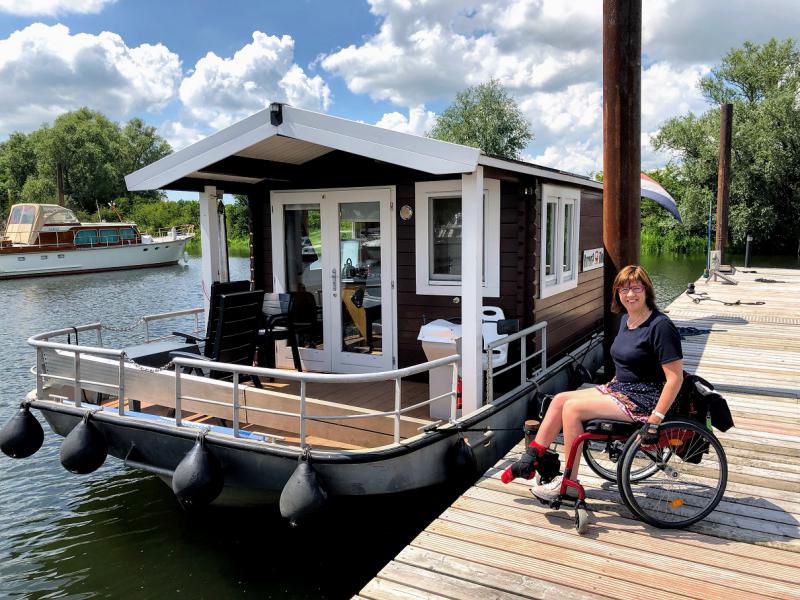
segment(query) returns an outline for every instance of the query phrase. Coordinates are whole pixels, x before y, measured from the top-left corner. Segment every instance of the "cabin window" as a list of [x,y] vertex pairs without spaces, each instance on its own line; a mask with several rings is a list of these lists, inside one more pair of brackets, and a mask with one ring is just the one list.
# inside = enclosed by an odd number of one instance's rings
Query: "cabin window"
[[23,206],[21,218],[19,222],[21,224],[33,224],[35,217],[35,206]]
[[97,243],[97,230],[80,230],[75,232],[74,241],[74,245],[93,245]]
[[136,236],[135,232],[133,228],[122,228],[119,230],[122,240],[126,241],[126,242],[135,240]]
[[108,229],[104,230],[100,230],[100,243],[107,244],[115,244],[119,242],[119,232],[115,229]]
[[577,287],[578,271],[577,257],[578,253],[580,210],[580,190],[573,188],[548,185],[543,185],[541,238],[540,297],[544,298]]
[[22,210],[22,206],[14,206],[11,212],[9,219],[9,224],[19,224],[21,220]]
[[[457,296],[461,294],[462,257],[462,242],[461,179],[444,181],[417,182],[415,186],[416,286],[417,294]],[[484,179],[484,226],[483,271],[483,296],[499,297],[500,245],[500,184],[498,180]]]

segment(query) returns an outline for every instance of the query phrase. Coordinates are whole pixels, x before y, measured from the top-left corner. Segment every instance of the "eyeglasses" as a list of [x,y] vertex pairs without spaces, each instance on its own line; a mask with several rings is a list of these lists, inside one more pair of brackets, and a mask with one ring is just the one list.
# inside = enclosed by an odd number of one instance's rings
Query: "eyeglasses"
[[618,288],[618,292],[624,295],[631,291],[636,294],[641,294],[644,290],[643,286],[633,286],[627,287]]

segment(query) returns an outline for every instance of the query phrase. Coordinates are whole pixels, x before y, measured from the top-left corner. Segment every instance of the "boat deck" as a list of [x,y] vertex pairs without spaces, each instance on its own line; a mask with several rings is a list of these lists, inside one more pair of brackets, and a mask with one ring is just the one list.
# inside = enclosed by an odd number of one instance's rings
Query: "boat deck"
[[[687,328],[683,346],[687,370],[708,378],[727,399],[737,426],[726,433],[717,433],[728,455],[729,473],[726,495],[711,516],[685,530],[660,530],[634,519],[621,502],[615,485],[604,482],[583,466],[580,478],[586,487],[593,522],[585,536],[575,533],[572,509],[553,511],[533,499],[524,483],[501,484],[499,475],[524,449],[520,443],[421,533],[360,592],[362,598],[667,598],[800,598],[800,300],[800,270],[756,269],[757,273],[735,273],[736,286],[699,280],[695,290],[706,293],[708,299],[695,303],[683,294],[667,308],[677,326]],[[756,282],[759,277],[773,282]]]

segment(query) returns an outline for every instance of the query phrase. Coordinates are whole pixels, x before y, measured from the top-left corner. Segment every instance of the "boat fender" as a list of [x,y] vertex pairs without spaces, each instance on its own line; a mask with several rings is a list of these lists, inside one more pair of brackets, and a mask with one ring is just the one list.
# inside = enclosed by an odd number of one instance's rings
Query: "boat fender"
[[210,504],[222,491],[224,483],[224,475],[223,470],[219,462],[212,452],[205,446],[205,437],[208,431],[203,431],[198,436],[192,448],[180,462],[174,472],[172,480],[172,489],[182,507],[187,510],[204,506]]
[[465,482],[474,480],[477,475],[477,460],[473,450],[463,435],[463,433],[459,433],[458,438],[454,444],[448,449],[445,456],[448,478],[460,482]]
[[5,424],[0,432],[0,449],[3,453],[12,458],[26,458],[37,452],[42,445],[44,437],[43,429],[35,416],[31,413],[27,402],[22,402],[20,406],[20,410]]
[[76,474],[87,474],[95,471],[104,463],[108,453],[108,445],[104,435],[90,419],[92,412],[86,412],[80,422],[71,430],[62,443],[60,451],[60,462],[65,469]]
[[327,503],[328,495],[321,482],[317,473],[309,461],[308,453],[306,452],[298,458],[298,465],[282,490],[279,501],[279,507],[281,515],[289,520],[291,526],[296,527],[323,509]]

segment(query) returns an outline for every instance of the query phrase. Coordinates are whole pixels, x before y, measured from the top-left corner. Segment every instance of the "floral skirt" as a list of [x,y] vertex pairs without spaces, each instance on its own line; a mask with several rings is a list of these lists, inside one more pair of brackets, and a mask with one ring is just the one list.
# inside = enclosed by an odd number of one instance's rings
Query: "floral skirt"
[[598,386],[598,390],[602,393],[610,396],[624,413],[635,421],[646,422],[649,416],[655,408],[665,382],[619,382],[615,378],[607,384]]

